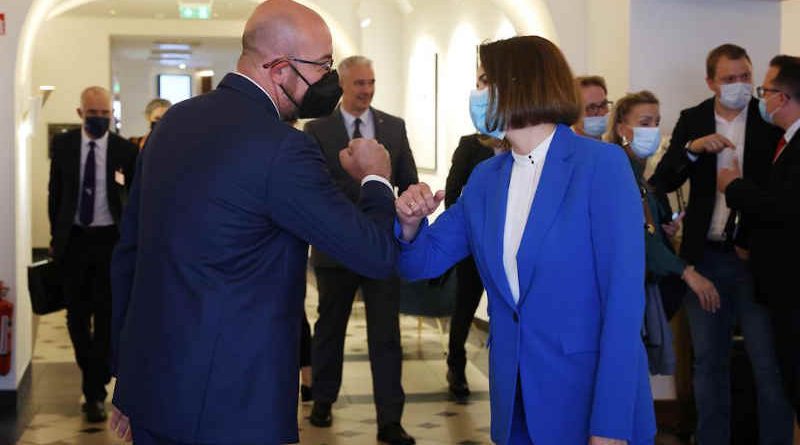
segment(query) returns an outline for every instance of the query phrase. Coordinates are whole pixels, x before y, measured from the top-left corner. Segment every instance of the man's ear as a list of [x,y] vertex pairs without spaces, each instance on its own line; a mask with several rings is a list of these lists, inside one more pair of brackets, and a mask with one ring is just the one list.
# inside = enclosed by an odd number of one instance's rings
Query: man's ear
[[76,112],[81,119],[82,121],[84,117],[83,115],[83,112],[81,108],[76,108]]
[[713,79],[711,78],[706,78],[706,82],[709,89],[710,90],[716,94],[717,93],[715,84]]

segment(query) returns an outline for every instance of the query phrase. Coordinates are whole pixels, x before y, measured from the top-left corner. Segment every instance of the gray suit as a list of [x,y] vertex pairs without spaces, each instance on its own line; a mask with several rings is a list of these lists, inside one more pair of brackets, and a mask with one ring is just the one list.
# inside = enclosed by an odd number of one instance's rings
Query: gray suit
[[[401,383],[402,355],[399,326],[399,282],[396,278],[388,280],[373,280],[354,273],[312,247],[311,261],[315,271],[319,293],[319,318],[315,326],[312,350],[313,394],[315,402],[332,403],[336,401],[341,386],[344,342],[347,324],[356,290],[361,287],[366,309],[369,354],[373,379],[373,389],[379,426],[400,422],[404,404],[404,394]],[[339,160],[339,152],[349,144],[349,137],[341,111],[337,109],[332,115],[306,123],[304,130],[318,142],[334,180],[349,198],[355,202],[359,198],[360,184],[344,171]],[[392,166],[392,183],[401,193],[410,185],[418,182],[416,167],[408,142],[404,120],[371,108],[376,139],[389,150]]]

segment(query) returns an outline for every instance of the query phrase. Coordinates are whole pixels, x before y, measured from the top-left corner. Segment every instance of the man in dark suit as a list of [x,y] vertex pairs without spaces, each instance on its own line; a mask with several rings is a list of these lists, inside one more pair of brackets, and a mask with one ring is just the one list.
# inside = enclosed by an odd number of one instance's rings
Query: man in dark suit
[[341,193],[331,179],[318,146],[308,136],[283,122],[298,117],[317,117],[332,111],[340,96],[337,74],[332,69],[332,43],[329,29],[318,13],[289,0],[270,0],[259,5],[244,27],[243,48],[235,73],[228,73],[215,91],[175,104],[162,118],[143,150],[112,264],[113,304],[113,341],[117,378],[112,426],[118,433],[126,433],[129,418],[137,445],[158,443],[255,444],[296,443],[299,347],[308,246],[310,242],[358,273],[377,279],[392,274],[397,248],[391,233],[394,216],[389,155],[376,141],[356,140],[339,153],[344,168],[361,181],[359,205],[366,215]]
[[748,227],[751,216],[731,211],[726,204],[725,196],[716,190],[717,173],[737,159],[743,161],[745,177],[761,185],[769,172],[770,154],[765,147],[774,146],[780,136],[776,128],[765,122],[758,113],[758,101],[752,99],[752,65],[745,50],[737,45],[725,44],[709,52],[706,65],[708,87],[715,93],[714,97],[682,112],[673,132],[670,146],[650,180],[658,192],[668,193],[678,189],[688,179],[691,185],[680,254],[688,263],[713,282],[719,292],[721,306],[715,311],[704,311],[698,296],[690,291],[685,300],[694,351],[694,386],[698,420],[696,436],[700,445],[726,444],[730,442],[730,406],[731,392],[729,368],[733,328],[738,320],[753,367],[758,395],[760,443],[791,444],[793,431],[790,407],[782,391],[776,358],[772,346],[772,328],[766,309],[755,302],[752,280],[747,259],[749,244]]
[[[342,379],[343,353],[346,328],[356,291],[360,287],[365,301],[369,351],[380,440],[393,444],[411,444],[415,441],[405,432],[400,424],[404,403],[404,394],[401,383],[402,357],[399,323],[399,280],[395,277],[385,280],[374,280],[337,262],[318,250],[316,244],[312,250],[311,262],[314,267],[319,295],[319,318],[315,325],[312,350],[313,395],[314,403],[310,420],[315,426],[326,427],[332,423],[331,407],[338,397]],[[343,91],[342,104],[331,116],[306,123],[305,131],[319,143],[332,175],[339,188],[354,202],[358,199],[358,184],[343,170],[339,160],[339,152],[351,139],[362,137],[376,140],[388,149],[392,163],[392,183],[402,192],[410,185],[418,182],[416,167],[406,134],[404,120],[370,107],[374,92],[375,78],[371,60],[361,56],[352,56],[339,63],[340,81]]]
[[134,145],[109,131],[112,115],[111,96],[105,88],[89,87],[82,92],[77,111],[82,120],[82,128],[55,136],[52,142],[52,154],[49,184],[49,216],[51,227],[51,254],[61,266],[64,277],[64,291],[67,301],[67,324],[77,361],[82,373],[82,388],[85,399],[83,407],[89,422],[103,422],[106,417],[104,404],[107,394],[105,387],[111,376],[108,363],[111,310],[111,292],[109,272],[112,250],[119,236],[118,225],[130,182],[132,178],[138,151]]
[[772,157],[772,167],[767,181],[760,185],[749,178],[742,176],[738,165],[720,171],[718,182],[720,190],[725,193],[728,205],[732,208],[754,215],[751,245],[751,260],[756,284],[757,298],[769,308],[772,318],[776,348],[787,394],[794,406],[795,413],[800,420],[800,289],[797,284],[797,262],[794,258],[800,250],[800,232],[798,226],[800,219],[800,137],[796,134],[800,128],[800,57],[778,56],[771,61],[762,86],[758,90],[763,117],[786,131],[774,150],[765,147]]

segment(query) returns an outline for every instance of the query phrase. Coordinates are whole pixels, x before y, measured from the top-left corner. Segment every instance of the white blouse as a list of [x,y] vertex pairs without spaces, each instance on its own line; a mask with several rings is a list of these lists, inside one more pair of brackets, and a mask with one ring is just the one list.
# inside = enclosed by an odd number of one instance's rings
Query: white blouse
[[507,209],[504,230],[503,253],[503,261],[504,267],[514,301],[518,303],[520,296],[519,276],[517,261],[517,254],[541,176],[548,151],[555,133],[554,131],[527,155],[521,155],[511,151],[514,161],[511,174],[507,204]]

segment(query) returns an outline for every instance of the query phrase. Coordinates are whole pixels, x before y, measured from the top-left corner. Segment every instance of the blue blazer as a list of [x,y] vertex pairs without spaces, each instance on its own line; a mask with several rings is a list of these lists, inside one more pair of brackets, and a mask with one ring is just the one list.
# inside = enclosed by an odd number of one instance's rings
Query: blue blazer
[[309,137],[280,121],[272,103],[257,86],[239,75],[228,74],[215,91],[174,105],[161,121],[143,151],[121,227],[121,239],[112,259],[113,314],[112,339],[117,384],[113,402],[140,427],[182,443],[214,443],[269,444],[298,442],[297,405],[300,330],[306,282],[307,248],[310,242],[358,273],[377,279],[392,275],[398,247],[393,237],[394,205],[391,189],[376,181],[362,186],[360,207],[370,216],[365,215],[333,184],[318,146]]
[[645,271],[642,206],[627,156],[618,147],[575,135],[567,126],[559,125],[552,141],[518,253],[520,292],[519,304],[513,301],[503,263],[503,237],[508,191],[513,162],[510,152],[484,161],[474,170],[459,200],[428,226],[425,222],[413,243],[402,245],[398,262],[400,274],[409,281],[438,276],[468,254],[474,257],[489,298],[490,332],[489,336],[492,439],[499,444],[508,444],[516,391],[520,382],[531,437],[536,445],[586,445],[590,435],[628,440],[632,444],[651,444],[655,436],[655,424],[645,352],[640,334],[643,319]]

